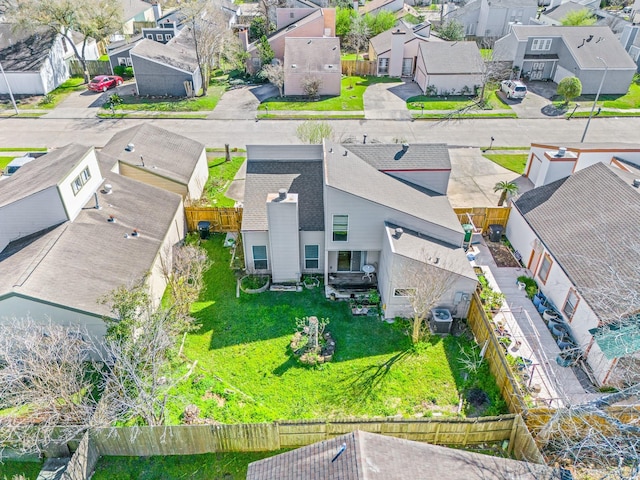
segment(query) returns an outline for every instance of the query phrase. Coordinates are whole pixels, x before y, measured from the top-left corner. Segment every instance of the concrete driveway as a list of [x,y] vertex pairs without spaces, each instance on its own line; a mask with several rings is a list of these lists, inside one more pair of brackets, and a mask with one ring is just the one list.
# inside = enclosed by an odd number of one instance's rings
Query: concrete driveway
[[562,116],[565,112],[564,110],[555,108],[550,100],[556,95],[557,85],[553,82],[530,81],[526,83],[528,90],[526,97],[522,100],[518,99],[507,99],[504,93],[499,90],[498,94],[503,101],[510,106],[513,111],[521,118],[535,119]]
[[268,98],[279,95],[278,88],[268,83],[263,85],[237,87],[227,91],[224,93],[213,111],[210,115],[210,118],[231,120],[240,119],[250,120],[255,119],[257,109],[260,103]]
[[412,116],[406,105],[406,100],[411,97],[422,94],[419,88],[414,82],[408,81],[399,81],[391,83],[375,83],[367,88],[363,96],[365,116],[366,119],[411,120]]
[[106,92],[95,92],[87,90],[73,92],[69,95],[51,111],[44,115],[45,118],[90,118],[95,117],[99,110],[111,94],[117,93],[120,95],[128,95],[136,91],[135,86],[135,81],[129,81],[118,87],[111,89]]

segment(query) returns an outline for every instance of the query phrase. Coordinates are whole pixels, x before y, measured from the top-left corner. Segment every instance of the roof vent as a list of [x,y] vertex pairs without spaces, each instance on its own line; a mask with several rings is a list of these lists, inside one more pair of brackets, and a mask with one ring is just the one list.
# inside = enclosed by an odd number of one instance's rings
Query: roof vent
[[401,228],[396,228],[394,232],[394,238],[398,239],[402,236],[403,232],[403,229]]
[[108,195],[113,193],[112,192],[113,188],[111,184],[105,184],[104,187],[104,193]]
[[637,178],[633,180],[633,184],[632,185],[637,188],[640,187],[640,179],[638,178]]
[[285,200],[287,197],[287,190],[283,188],[278,190],[278,199],[281,200]]
[[405,153],[408,150],[409,146],[409,144],[407,143],[403,143],[402,145],[402,149]]
[[344,157],[348,156],[348,150],[345,150],[343,156],[346,156]]
[[560,157],[564,157],[566,153],[566,147],[559,147],[558,150],[557,155],[555,156]]
[[135,151],[135,147],[133,143],[128,143],[125,149],[125,150],[131,152]]

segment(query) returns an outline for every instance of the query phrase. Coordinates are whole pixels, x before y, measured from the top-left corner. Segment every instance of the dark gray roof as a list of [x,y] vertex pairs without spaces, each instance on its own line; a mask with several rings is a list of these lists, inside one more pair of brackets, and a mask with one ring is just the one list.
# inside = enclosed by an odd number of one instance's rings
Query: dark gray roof
[[570,12],[583,10],[585,9],[590,10],[589,8],[576,2],[570,1],[555,7],[544,12],[544,15],[554,20],[558,21],[562,21],[566,16]]
[[378,170],[383,171],[406,170],[451,170],[451,165],[447,144],[410,144],[405,153],[401,144],[346,144],[342,145]]
[[279,189],[285,188],[289,193],[298,193],[299,211],[299,228],[304,231],[324,231],[323,175],[322,170],[322,147],[318,145],[306,145],[302,146],[247,146],[247,165],[242,226],[242,231],[268,231],[266,208],[267,194],[278,193]]
[[[512,30],[515,36],[521,41],[525,41],[530,37],[559,37],[563,38],[565,45],[581,68],[585,69],[604,70],[604,65],[597,57],[603,58],[609,69],[621,68],[626,69],[636,69],[636,65],[609,27],[596,25],[590,26],[559,26],[537,25],[513,25]],[[582,42],[592,35],[592,42]],[[584,46],[578,48],[579,44]]]
[[[148,39],[144,39],[136,43],[135,47],[131,50],[131,54],[163,64],[186,72],[193,73],[198,69],[198,63],[195,54],[195,50],[188,40],[186,34],[180,34],[175,37],[169,42],[165,44]],[[181,41],[175,40],[182,36]]]
[[30,162],[22,167],[12,176],[0,182],[0,207],[27,197],[50,187],[55,186],[67,176],[75,166],[79,164],[93,148],[76,144],[71,144],[46,154]]
[[328,186],[407,214],[428,222],[459,232],[462,228],[446,196],[430,196],[378,170],[351,151],[346,157],[343,151],[348,150],[347,146],[343,146],[326,142],[325,161],[325,181]]
[[138,42],[144,38],[143,34],[139,34],[124,40],[110,43],[107,47],[107,52],[110,56],[120,52],[125,51],[133,47]]
[[615,265],[619,276],[624,279],[636,279],[635,257],[633,245],[637,240],[639,230],[635,220],[640,213],[640,192],[631,186],[632,176],[599,162],[565,178],[544,186],[525,192],[514,204],[556,260],[580,293],[596,314],[605,318],[608,313],[603,311],[596,291],[601,285],[604,265]]
[[[149,168],[154,174],[165,177],[183,184],[187,184],[192,176],[198,161],[204,150],[204,145],[189,138],[152,125],[148,123],[144,123],[122,131],[114,135],[99,153],[100,161],[110,170],[116,160],[132,166],[141,166],[141,155],[144,160],[145,168]],[[126,151],[127,144],[134,144],[134,151]],[[107,163],[111,159],[111,166]]]
[[442,42],[443,40],[435,36],[431,35],[427,38],[419,33],[430,25],[427,21],[413,27],[406,24],[403,20],[399,20],[394,27],[381,33],[370,39],[370,44],[378,56],[379,55],[391,50],[393,32],[395,32],[399,29],[403,32],[405,32],[405,44],[413,40],[422,41],[429,41]]
[[[432,479],[445,480],[473,479],[496,480],[515,478],[522,480],[548,480],[555,478],[553,469],[540,465],[463,451],[399,438],[361,431],[356,431],[252,463],[248,467],[247,480],[384,480]],[[342,444],[346,445],[344,452],[332,462]]]
[[58,35],[46,27],[35,30],[30,30],[8,23],[0,23],[0,58],[3,67],[6,72],[23,72],[38,71],[51,52],[51,49]]
[[286,73],[292,71],[292,65],[297,65],[293,73],[302,72],[314,72],[329,73],[332,71],[326,69],[326,65],[333,65],[333,71],[340,76],[340,41],[338,37],[315,37],[311,38],[305,37],[286,37],[285,42],[284,69]]
[[428,74],[482,74],[484,62],[481,56],[476,42],[466,41],[460,41],[458,42],[424,42],[420,44],[418,55],[422,56]]
[[[66,222],[50,230],[10,243],[0,255],[0,297],[14,294],[33,298],[100,316],[109,314],[108,308],[98,304],[97,300],[119,286],[138,279],[152,267],[167,233],[173,225],[173,220],[182,203],[179,195],[126,178],[110,172],[103,172],[106,183],[113,185],[113,193],[108,195],[99,190],[98,195],[102,210],[96,210],[93,197],[73,222]],[[124,238],[136,228],[141,233],[138,238]],[[106,222],[110,214],[116,217],[117,223]]]

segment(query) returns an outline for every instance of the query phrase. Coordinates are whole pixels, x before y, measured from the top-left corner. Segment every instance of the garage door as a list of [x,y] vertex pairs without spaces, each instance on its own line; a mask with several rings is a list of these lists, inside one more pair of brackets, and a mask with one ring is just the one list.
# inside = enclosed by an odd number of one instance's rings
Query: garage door
[[558,65],[553,80],[556,83],[558,83],[563,79],[567,77],[573,77],[574,75],[573,73],[566,69]]

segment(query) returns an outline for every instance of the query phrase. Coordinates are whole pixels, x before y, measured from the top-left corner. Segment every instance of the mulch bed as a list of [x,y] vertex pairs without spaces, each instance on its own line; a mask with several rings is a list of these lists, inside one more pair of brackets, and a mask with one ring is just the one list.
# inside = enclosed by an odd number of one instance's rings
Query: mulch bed
[[495,242],[487,241],[486,243],[493,257],[497,267],[522,267],[517,260],[516,260],[511,251],[507,246],[499,242]]

